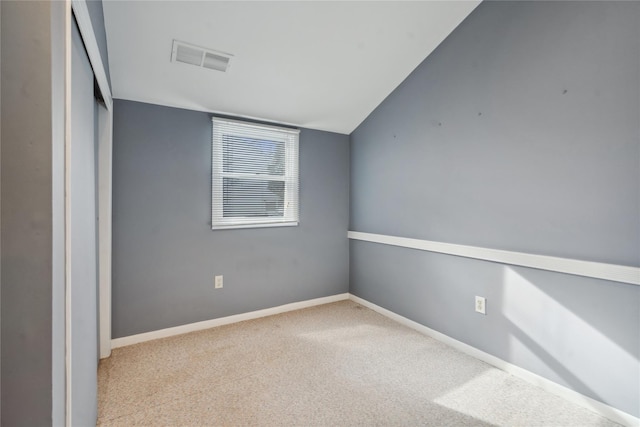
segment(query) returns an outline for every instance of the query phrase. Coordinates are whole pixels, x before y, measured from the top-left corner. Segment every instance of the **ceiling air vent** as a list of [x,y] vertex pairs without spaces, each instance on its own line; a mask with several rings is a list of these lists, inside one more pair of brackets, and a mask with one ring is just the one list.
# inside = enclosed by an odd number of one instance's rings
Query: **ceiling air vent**
[[171,60],[173,62],[180,62],[219,71],[226,72],[232,55],[203,48],[175,40],[174,39]]

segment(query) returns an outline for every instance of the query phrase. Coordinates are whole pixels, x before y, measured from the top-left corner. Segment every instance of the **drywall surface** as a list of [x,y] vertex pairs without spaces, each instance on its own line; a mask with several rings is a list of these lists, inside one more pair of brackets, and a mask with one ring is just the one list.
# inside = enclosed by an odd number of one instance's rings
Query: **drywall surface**
[[629,2],[489,2],[481,5],[352,135],[353,152],[351,226],[354,230],[636,266],[640,266],[640,195],[638,179],[639,52],[638,4]]
[[[516,365],[591,397],[633,414],[638,405],[638,349],[640,345],[638,334],[640,295],[636,286],[440,254],[357,241],[351,241],[351,261],[352,293],[374,303]],[[475,295],[486,297],[487,316],[474,312]]]
[[51,93],[52,89],[51,66],[51,8],[48,2],[3,2],[1,17],[1,87],[2,139],[1,190],[2,207],[1,218],[1,336],[1,387],[2,425],[19,426],[50,425],[52,421],[52,275],[52,189],[51,185],[52,159]]
[[[209,114],[128,101],[116,100],[114,110],[113,271],[113,334],[115,338],[346,292],[348,288],[348,267],[349,141],[346,135],[302,129],[300,137],[300,225],[295,227],[224,230],[211,231],[211,122]],[[224,275],[224,288],[214,289],[214,275]]]
[[65,288],[66,272],[65,233],[65,121],[65,70],[66,60],[65,56],[66,44],[66,4],[62,2],[51,2],[51,83],[52,112],[51,165],[51,193],[52,255],[51,278],[52,298],[51,338],[52,344],[52,400],[51,423],[54,426],[64,425],[66,414],[66,362],[65,358],[66,336],[65,326],[66,314]]
[[97,299],[96,213],[95,120],[94,76],[77,26],[73,23],[72,30],[71,146],[69,168],[70,177],[69,206],[70,224],[69,241],[71,296],[71,425],[94,425],[97,419],[97,366],[98,362],[97,339]]
[[[628,2],[484,2],[351,135],[351,230],[640,267],[640,4]],[[351,243],[350,292],[393,311],[639,417],[640,287],[356,241]],[[487,316],[474,313],[474,295],[487,296]]]

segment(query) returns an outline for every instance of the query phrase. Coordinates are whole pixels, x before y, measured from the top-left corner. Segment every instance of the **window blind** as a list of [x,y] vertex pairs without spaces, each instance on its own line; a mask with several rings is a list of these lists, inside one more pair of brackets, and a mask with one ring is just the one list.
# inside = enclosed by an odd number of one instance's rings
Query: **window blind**
[[300,130],[251,123],[213,117],[212,124],[212,229],[298,225],[299,216],[298,139]]

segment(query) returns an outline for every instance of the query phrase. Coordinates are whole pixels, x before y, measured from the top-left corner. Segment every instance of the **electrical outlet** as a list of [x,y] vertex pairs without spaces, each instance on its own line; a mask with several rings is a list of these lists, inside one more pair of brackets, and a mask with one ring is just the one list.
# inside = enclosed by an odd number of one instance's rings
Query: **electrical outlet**
[[214,286],[215,284],[215,289],[218,289],[223,288],[223,276],[221,275],[217,275],[216,277],[215,275]]
[[486,300],[484,297],[476,296],[475,299],[475,311],[479,313],[487,315],[486,314]]

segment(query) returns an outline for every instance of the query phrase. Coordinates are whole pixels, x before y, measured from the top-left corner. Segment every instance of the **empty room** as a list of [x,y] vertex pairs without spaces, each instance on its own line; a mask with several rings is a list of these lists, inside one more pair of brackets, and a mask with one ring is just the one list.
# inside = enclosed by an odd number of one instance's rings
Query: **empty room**
[[640,1],[126,1],[108,0],[0,1],[0,425],[5,426],[611,426],[640,426]]

